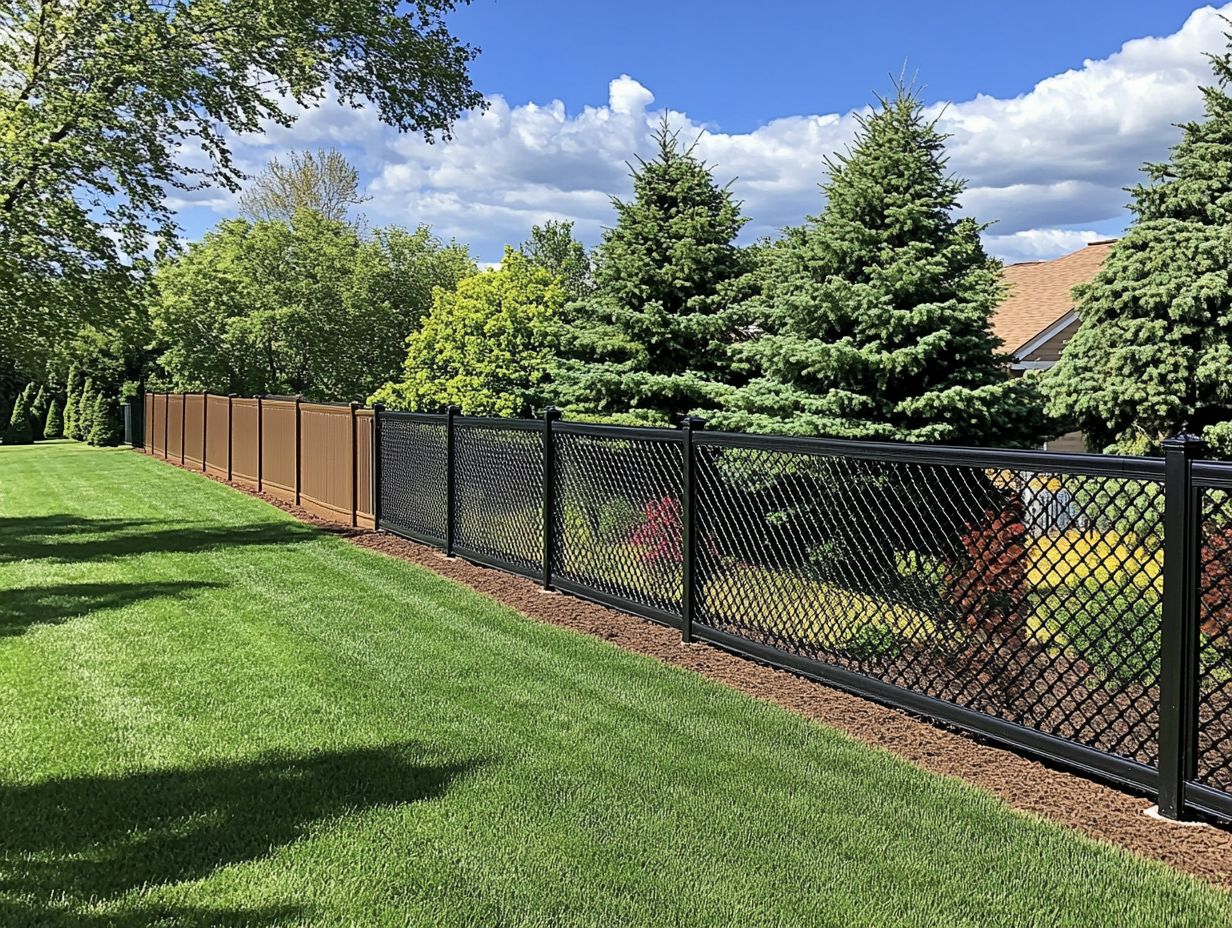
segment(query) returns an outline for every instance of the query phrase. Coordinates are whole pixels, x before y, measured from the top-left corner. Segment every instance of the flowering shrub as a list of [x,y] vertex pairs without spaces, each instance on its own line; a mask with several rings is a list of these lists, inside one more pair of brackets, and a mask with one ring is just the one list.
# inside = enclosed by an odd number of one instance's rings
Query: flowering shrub
[[682,563],[683,557],[682,517],[681,503],[675,497],[666,496],[660,499],[647,502],[644,508],[644,521],[629,534],[629,543],[641,549],[641,560],[645,563],[657,566]]
[[1024,627],[1028,617],[1023,594],[1028,566],[1023,502],[1016,496],[1009,499],[1001,510],[988,510],[980,524],[968,524],[960,539],[961,553],[951,560],[945,578],[946,599],[970,629],[988,634],[1015,635]]

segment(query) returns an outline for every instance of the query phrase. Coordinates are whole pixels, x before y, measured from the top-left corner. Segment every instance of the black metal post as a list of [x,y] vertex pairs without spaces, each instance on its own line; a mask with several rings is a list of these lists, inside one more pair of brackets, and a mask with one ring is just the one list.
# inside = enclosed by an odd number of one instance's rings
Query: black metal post
[[446,454],[447,458],[446,489],[446,525],[445,529],[446,557],[453,557],[456,515],[455,470],[455,419],[460,410],[459,406],[451,405],[446,409]]
[[696,547],[695,476],[693,432],[705,427],[705,420],[695,416],[688,416],[681,421],[683,431],[682,456],[682,622],[681,626],[682,642],[689,643],[693,640],[693,622],[696,599]]
[[1203,456],[1207,444],[1196,436],[1183,433],[1163,442],[1165,465],[1164,547],[1160,682],[1158,807],[1162,816],[1179,820],[1185,813],[1185,783],[1196,776],[1197,710],[1197,670],[1200,564],[1200,515],[1192,482],[1191,462]]
[[378,402],[373,404],[373,440],[372,463],[372,492],[374,523],[374,530],[380,531],[381,513],[382,466],[381,459],[382,452],[381,439],[381,415],[385,408],[384,404]]
[[543,589],[552,590],[552,568],[555,550],[555,441],[553,422],[561,419],[561,411],[553,406],[544,410],[543,466]]

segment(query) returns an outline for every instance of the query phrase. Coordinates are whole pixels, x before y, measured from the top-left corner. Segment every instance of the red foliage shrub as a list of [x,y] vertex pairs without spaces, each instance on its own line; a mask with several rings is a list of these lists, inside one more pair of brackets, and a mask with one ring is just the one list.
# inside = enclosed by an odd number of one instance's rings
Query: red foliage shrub
[[968,523],[960,541],[962,552],[951,560],[945,578],[946,598],[970,629],[1000,636],[1015,636],[1025,624],[1027,617],[1023,594],[1027,571],[1026,528],[1023,521],[1024,509],[1021,499],[1015,496],[1000,510],[988,510],[979,524]]
[[682,563],[683,557],[682,512],[680,501],[672,497],[666,496],[660,499],[647,502],[644,508],[644,521],[629,534],[629,542],[642,549],[641,558],[643,562],[657,566]]

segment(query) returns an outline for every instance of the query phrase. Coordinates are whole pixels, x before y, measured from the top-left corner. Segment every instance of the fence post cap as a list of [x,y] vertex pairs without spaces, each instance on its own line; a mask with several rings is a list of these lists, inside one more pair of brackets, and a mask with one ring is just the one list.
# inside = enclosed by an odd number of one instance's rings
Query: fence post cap
[[1208,449],[1208,444],[1202,437],[1182,429],[1178,434],[1163,441],[1162,446],[1165,453],[1184,453],[1189,456],[1201,456]]
[[386,405],[381,402],[377,402],[372,404],[373,411],[378,413],[386,411]]
[[701,430],[705,429],[706,419],[699,416],[685,415],[681,420],[680,424],[682,428],[690,431]]
[[355,410],[363,407],[364,404],[358,401],[349,401],[349,406],[351,410]]
[[446,413],[449,415],[458,415],[462,413],[461,407],[455,404],[451,404],[446,407]]
[[235,398],[239,397],[239,394],[235,393],[230,393],[226,395],[229,397],[227,398]]
[[549,406],[544,409],[543,416],[547,420],[553,420],[551,421],[560,420],[563,414],[561,410],[554,406]]

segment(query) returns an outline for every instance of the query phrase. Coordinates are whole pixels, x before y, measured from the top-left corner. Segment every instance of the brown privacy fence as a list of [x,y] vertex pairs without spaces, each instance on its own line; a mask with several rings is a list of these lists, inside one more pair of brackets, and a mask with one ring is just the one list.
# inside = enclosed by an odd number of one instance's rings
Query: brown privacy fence
[[314,404],[297,397],[245,397],[198,394],[145,394],[145,451],[228,480],[239,482],[301,506],[325,518],[367,528],[375,527],[373,501],[373,412],[356,404]]

